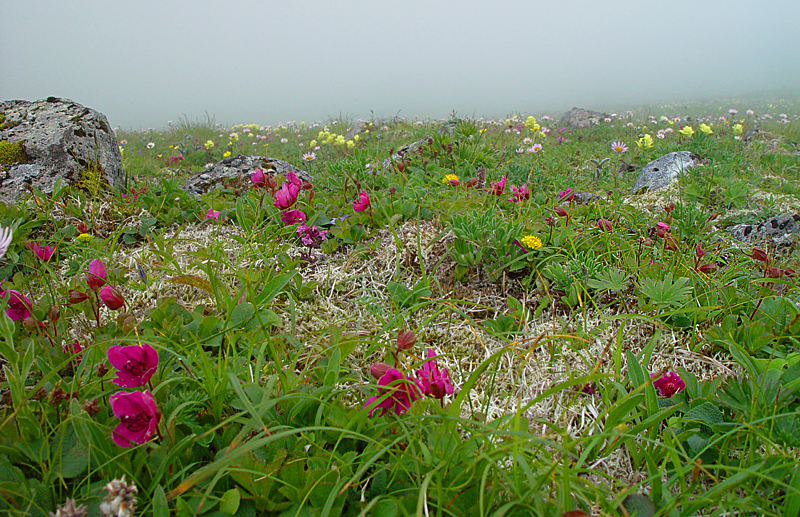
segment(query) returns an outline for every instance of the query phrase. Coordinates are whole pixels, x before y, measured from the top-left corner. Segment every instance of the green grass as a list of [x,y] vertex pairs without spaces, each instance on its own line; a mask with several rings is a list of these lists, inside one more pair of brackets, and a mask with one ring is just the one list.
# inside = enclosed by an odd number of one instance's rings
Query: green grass
[[[594,127],[559,131],[558,121],[537,117],[546,134],[531,130],[526,116],[505,120],[459,119],[454,132],[439,134],[440,121],[375,120],[350,143],[335,143],[357,121],[340,119],[269,127],[217,125],[211,117],[152,131],[118,133],[128,185],[125,194],[65,187],[0,208],[0,225],[14,228],[14,240],[0,266],[5,288],[31,299],[29,319],[0,318],[3,408],[0,417],[0,510],[15,515],[45,515],[71,496],[97,514],[109,481],[123,477],[138,488],[137,515],[257,516],[414,515],[588,515],[654,515],[719,515],[729,511],[789,517],[800,512],[798,302],[796,245],[766,250],[767,261],[749,244],[734,243],[723,226],[798,211],[796,133],[795,110],[796,101],[747,99],[637,109]],[[271,190],[224,184],[196,200],[179,189],[185,180],[228,154],[256,154],[288,161],[315,177],[291,208],[303,212],[306,224],[328,232],[303,244],[296,224],[285,226]],[[419,378],[428,349],[435,351],[439,370],[446,368],[455,390],[442,398],[419,396],[400,412],[368,415],[367,398],[408,392],[410,385],[369,376],[376,363]],[[677,150],[691,150],[707,161],[664,190],[638,197],[628,195],[638,172],[619,170]],[[118,425],[109,396],[151,391],[160,415],[156,429],[132,447],[119,447],[110,438]],[[158,368],[142,387],[119,388],[106,353],[111,346],[147,344],[158,352]],[[126,302],[113,312],[87,284],[85,269],[97,258],[107,267],[107,282]],[[686,389],[666,394],[650,374],[679,373]],[[381,163],[399,149],[423,137],[430,141],[382,170]],[[47,264],[25,246],[28,240],[57,247]],[[762,128],[753,142],[738,141],[735,123]],[[565,189],[593,193],[593,203],[558,200]],[[530,189],[520,202],[507,201],[522,183]],[[361,191],[370,196],[367,210],[353,210]],[[617,156],[610,146],[617,139],[630,148]],[[645,133],[652,136],[653,148],[636,146]],[[692,125],[695,137],[680,137],[681,125]],[[413,331],[416,342],[399,341],[402,331]],[[699,122],[711,123],[713,134],[700,134]],[[209,209],[220,212],[217,221],[204,219]]]

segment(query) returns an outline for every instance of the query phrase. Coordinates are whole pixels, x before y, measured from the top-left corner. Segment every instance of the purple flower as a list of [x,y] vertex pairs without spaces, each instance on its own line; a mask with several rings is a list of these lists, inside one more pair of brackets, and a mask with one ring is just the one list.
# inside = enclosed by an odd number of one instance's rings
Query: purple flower
[[439,370],[435,360],[437,356],[431,349],[427,349],[427,359],[420,370],[417,370],[417,383],[420,389],[423,394],[434,398],[441,399],[446,395],[453,395],[454,389],[447,369]]
[[327,230],[319,230],[316,225],[308,226],[304,223],[298,225],[296,232],[298,236],[303,244],[313,247],[319,247],[320,243],[325,241],[326,239]]
[[526,183],[518,187],[514,185],[510,186],[513,196],[506,201],[515,202],[519,202],[530,199],[530,192]]
[[134,444],[143,444],[150,440],[155,432],[160,415],[153,397],[150,391],[141,392],[137,391],[133,393],[119,392],[109,397],[109,402],[114,414],[121,422],[112,432],[112,440],[121,447],[130,447]]
[[281,220],[284,224],[286,226],[298,223],[302,223],[306,218],[305,214],[299,210],[287,210],[282,212]]
[[354,200],[353,205],[353,209],[357,212],[361,212],[365,210],[371,206],[369,195],[365,191],[361,191],[358,196],[358,199]]
[[670,398],[685,388],[685,383],[676,372],[669,372],[656,379],[658,375],[657,373],[651,374],[651,379],[653,379],[653,385],[659,395],[665,398]]
[[114,384],[121,387],[130,388],[141,386],[147,383],[155,372],[158,365],[158,354],[149,344],[125,346],[116,345],[109,348],[107,352],[107,359],[117,371],[117,378],[112,380]]
[[220,212],[218,211],[213,210],[213,208],[209,208],[205,216],[204,215],[204,219],[212,219],[216,221],[218,221]]
[[15,290],[7,290],[9,291],[0,290],[0,298],[8,298],[6,313],[11,320],[14,321],[23,320],[31,315],[31,301],[24,295]]
[[406,378],[399,370],[390,367],[382,377],[378,380],[379,390],[379,394],[376,396],[369,397],[363,407],[367,408],[386,394],[391,393],[388,397],[374,407],[369,410],[370,417],[377,408],[382,408],[382,413],[378,416],[384,416],[391,408],[398,416],[404,413],[410,408],[411,402],[420,398],[417,384],[412,379]]
[[87,270],[86,281],[88,286],[95,291],[105,285],[107,274],[104,264],[99,259],[95,259],[90,262]]

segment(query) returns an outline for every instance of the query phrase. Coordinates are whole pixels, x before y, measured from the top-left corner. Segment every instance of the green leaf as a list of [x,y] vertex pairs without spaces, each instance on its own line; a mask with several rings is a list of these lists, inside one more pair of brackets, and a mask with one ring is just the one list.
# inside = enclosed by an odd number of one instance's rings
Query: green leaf
[[210,281],[196,275],[188,275],[180,275],[166,279],[167,282],[183,285],[186,285],[198,288],[208,293],[213,295],[213,291]]
[[687,421],[700,421],[710,426],[715,424],[719,424],[724,422],[723,414],[717,406],[709,402],[706,402],[691,409],[684,414],[682,420]]
[[159,484],[156,488],[153,495],[153,517],[169,517],[169,507],[167,502],[165,493],[163,487]]
[[[630,494],[623,500],[622,505],[630,517],[654,517],[656,509],[655,506],[647,496],[640,494]],[[620,515],[624,515],[622,511],[620,511]]]
[[241,493],[236,487],[224,493],[221,498],[219,507],[220,511],[231,515],[235,515],[239,507],[241,499]]

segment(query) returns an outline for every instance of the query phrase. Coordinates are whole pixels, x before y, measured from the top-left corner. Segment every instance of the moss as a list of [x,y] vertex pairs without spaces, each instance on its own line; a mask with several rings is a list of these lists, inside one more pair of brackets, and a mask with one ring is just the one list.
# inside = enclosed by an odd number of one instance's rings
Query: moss
[[86,190],[93,196],[97,196],[100,191],[105,189],[108,185],[103,177],[103,169],[99,162],[95,161],[88,166],[87,168],[80,172],[80,178],[77,183],[78,187]]
[[0,130],[4,129],[5,125],[5,117],[4,113],[0,112]]
[[23,142],[21,141],[15,143],[11,143],[6,140],[0,140],[0,164],[7,165],[17,163],[25,163],[29,160],[24,149]]

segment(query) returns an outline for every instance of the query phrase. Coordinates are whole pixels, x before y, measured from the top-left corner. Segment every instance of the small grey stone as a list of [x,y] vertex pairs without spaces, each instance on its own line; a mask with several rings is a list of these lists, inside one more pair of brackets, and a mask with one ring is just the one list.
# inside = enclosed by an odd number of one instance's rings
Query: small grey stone
[[641,194],[651,190],[657,190],[666,186],[675,178],[682,174],[685,169],[696,165],[699,161],[697,156],[690,152],[686,151],[677,151],[662,156],[650,162],[642,168],[637,178],[631,191],[632,194]]
[[[387,170],[391,167],[393,162],[399,161],[406,155],[410,153],[418,147],[427,143],[429,137],[425,137],[401,148],[390,158],[383,160],[382,165],[383,170]],[[442,135],[445,133],[452,133],[456,127],[456,122],[452,121],[442,126],[438,129],[438,133]]]

